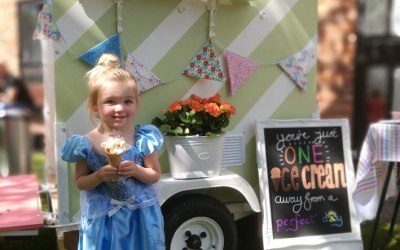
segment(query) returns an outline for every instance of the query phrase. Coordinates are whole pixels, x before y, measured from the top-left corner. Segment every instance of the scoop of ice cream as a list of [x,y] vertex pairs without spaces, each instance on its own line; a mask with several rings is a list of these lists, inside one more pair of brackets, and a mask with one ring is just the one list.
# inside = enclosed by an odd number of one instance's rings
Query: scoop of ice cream
[[270,172],[271,174],[271,178],[281,178],[281,170],[277,167],[273,167],[275,168],[272,168]]
[[110,137],[108,140],[102,143],[101,142],[101,147],[104,149],[107,154],[119,154],[123,153],[126,149],[126,143],[123,137]]
[[108,139],[102,143],[101,142],[101,147],[104,149],[106,154],[109,155],[118,155],[123,153],[130,148],[130,145],[126,143],[124,138],[121,136],[121,132],[119,131],[113,131]]

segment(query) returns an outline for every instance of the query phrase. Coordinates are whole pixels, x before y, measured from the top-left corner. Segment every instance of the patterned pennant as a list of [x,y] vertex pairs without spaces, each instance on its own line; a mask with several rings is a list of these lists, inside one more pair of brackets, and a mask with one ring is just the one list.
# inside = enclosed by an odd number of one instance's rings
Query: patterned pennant
[[132,73],[136,80],[139,93],[141,93],[157,86],[161,84],[161,80],[156,76],[142,64],[131,54],[129,54],[126,61],[125,65],[125,69]]
[[254,62],[244,57],[227,50],[224,53],[228,67],[228,71],[231,93],[233,96],[237,91],[247,80],[252,73],[257,67],[258,65]]
[[35,40],[39,40],[50,39],[57,40],[61,38],[61,34],[58,28],[54,22],[53,23],[52,10],[52,1],[50,0],[46,0],[43,5],[42,9],[38,14],[38,16],[35,29],[33,35],[32,39]]
[[100,58],[102,54],[107,53],[111,53],[116,55],[120,60],[122,63],[120,48],[120,43],[119,34],[115,34],[102,42],[98,44],[81,55],[78,57],[90,65],[95,66],[99,58]]
[[217,81],[221,82],[225,82],[226,78],[224,74],[220,64],[217,56],[210,42],[207,42],[205,46],[199,51],[189,64],[185,68],[183,72],[184,75],[192,76],[197,78]]
[[312,66],[315,62],[316,58],[315,52],[316,54],[316,37],[314,37],[304,48],[303,50],[279,62],[280,67],[304,90],[307,88],[307,81],[308,73]]

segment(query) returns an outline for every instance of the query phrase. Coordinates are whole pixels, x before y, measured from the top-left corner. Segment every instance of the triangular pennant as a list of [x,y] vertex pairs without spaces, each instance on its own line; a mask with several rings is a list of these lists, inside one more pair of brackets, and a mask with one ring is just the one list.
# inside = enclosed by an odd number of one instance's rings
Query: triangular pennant
[[290,76],[292,80],[296,82],[302,89],[307,89],[307,81],[308,73],[311,67],[314,63],[316,59],[316,38],[314,37],[304,48],[303,50],[279,62],[280,67]]
[[57,40],[61,38],[61,34],[58,28],[54,22],[53,23],[52,8],[52,1],[50,0],[46,0],[43,5],[42,9],[38,14],[38,16],[35,29],[33,35],[32,39],[35,40],[39,40],[50,39]]
[[228,67],[228,71],[231,93],[233,96],[237,91],[247,80],[252,73],[257,67],[258,65],[254,62],[245,57],[241,56],[230,51],[226,50],[224,53],[224,57],[226,58],[226,62]]
[[119,34],[115,34],[102,42],[93,47],[78,57],[82,60],[84,61],[90,65],[95,66],[98,60],[101,56],[102,54],[107,53],[111,53],[116,55],[120,60],[122,63],[120,48],[120,43]]
[[125,65],[125,69],[132,73],[136,80],[139,93],[146,91],[159,85],[162,83],[160,79],[156,76],[141,63],[131,54],[130,53],[127,57]]
[[200,50],[192,60],[185,68],[183,72],[184,75],[192,76],[197,78],[217,81],[221,82],[225,82],[226,78],[225,74],[224,74],[220,64],[217,56],[210,42],[207,42],[204,47]]

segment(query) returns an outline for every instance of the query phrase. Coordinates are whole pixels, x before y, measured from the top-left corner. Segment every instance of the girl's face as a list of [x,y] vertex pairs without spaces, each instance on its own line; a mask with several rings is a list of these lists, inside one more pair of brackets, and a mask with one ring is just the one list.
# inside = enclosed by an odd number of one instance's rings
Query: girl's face
[[134,92],[131,86],[126,80],[122,82],[112,82],[104,83],[100,90],[99,90],[97,102],[94,105],[94,111],[98,113],[98,116],[104,129],[115,130],[123,130],[124,127],[131,126],[131,123],[135,117],[136,105],[136,101],[135,97]]

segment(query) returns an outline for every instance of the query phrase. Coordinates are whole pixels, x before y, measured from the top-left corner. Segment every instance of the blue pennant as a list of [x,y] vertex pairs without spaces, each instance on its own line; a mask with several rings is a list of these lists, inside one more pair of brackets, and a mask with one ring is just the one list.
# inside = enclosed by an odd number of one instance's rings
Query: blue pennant
[[120,43],[119,34],[115,34],[102,42],[93,47],[79,56],[79,60],[80,59],[93,66],[95,66],[97,62],[97,61],[101,56],[102,54],[106,53],[110,53],[114,54],[119,57],[120,61],[122,62],[121,54],[120,49]]

